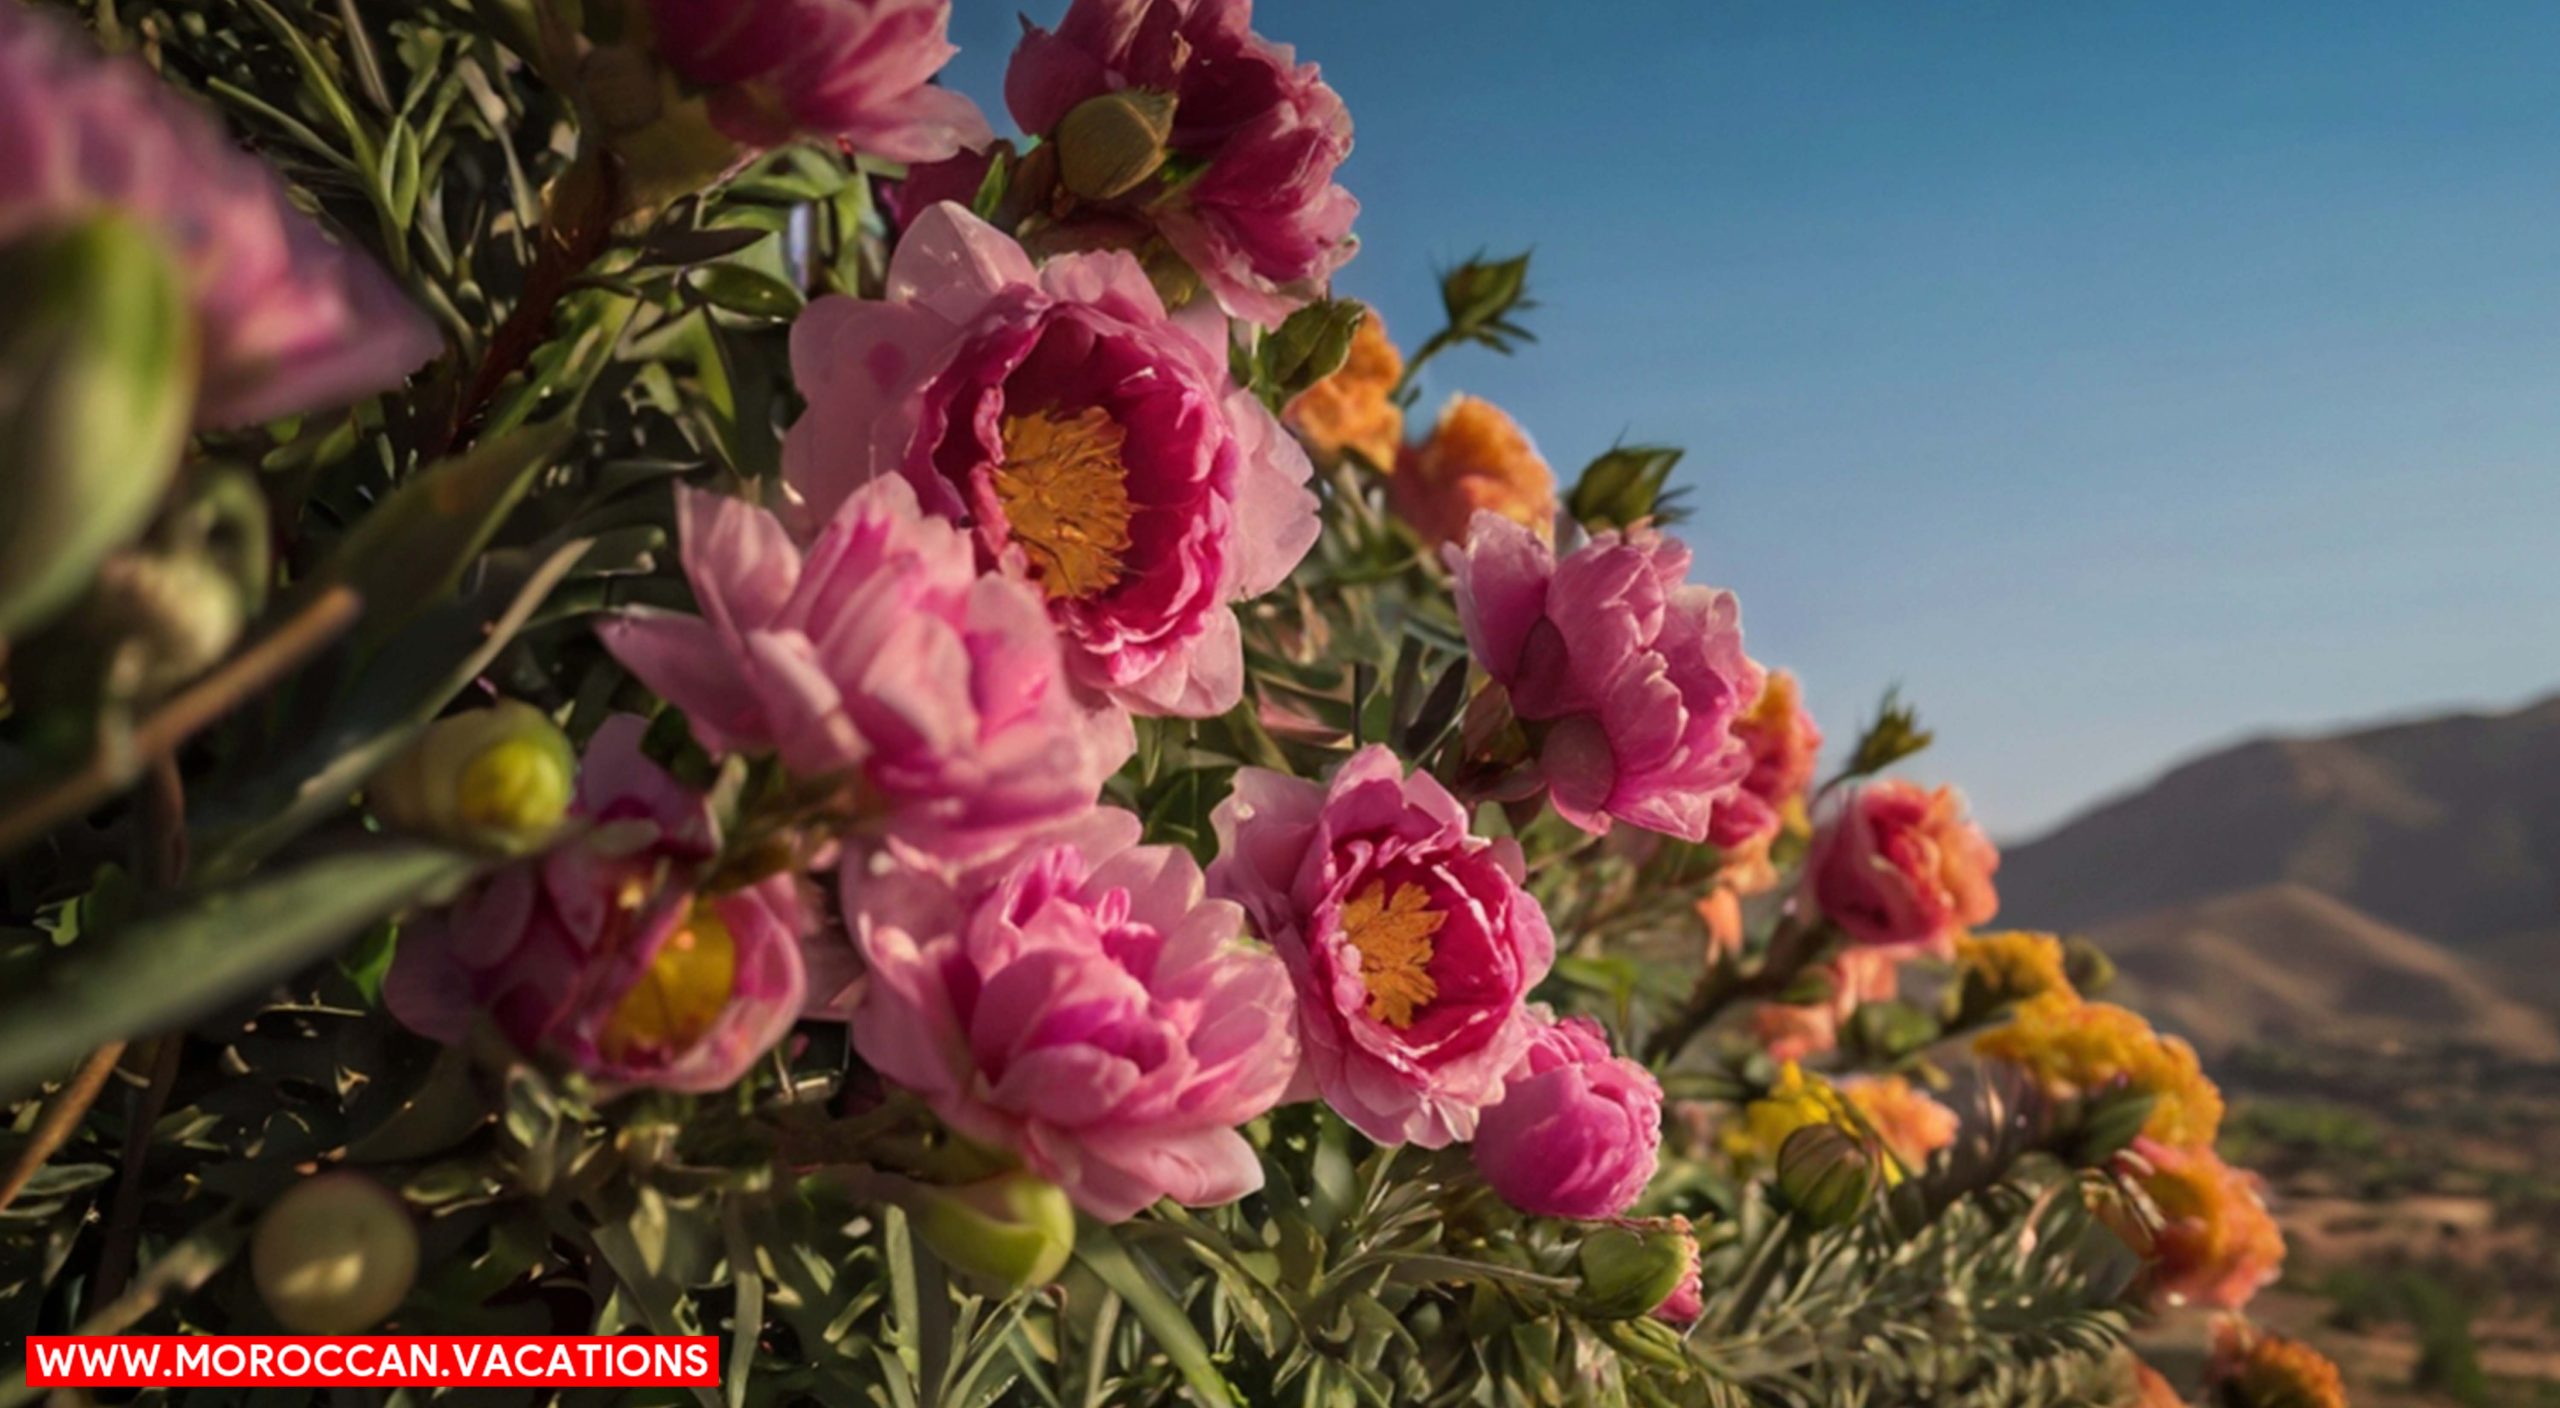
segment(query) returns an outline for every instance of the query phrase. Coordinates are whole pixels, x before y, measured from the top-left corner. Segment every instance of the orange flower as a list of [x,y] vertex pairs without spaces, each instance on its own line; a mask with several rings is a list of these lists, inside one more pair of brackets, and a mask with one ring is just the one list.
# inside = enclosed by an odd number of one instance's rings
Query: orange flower
[[2209,1374],[2224,1401],[2242,1408],[2346,1408],[2348,1401],[2340,1373],[2334,1362],[2302,1342],[2265,1332],[2233,1317],[2216,1325],[2214,1352]]
[[1843,1082],[1840,1089],[1891,1153],[1913,1170],[1924,1166],[1933,1154],[1953,1142],[1959,1129],[1958,1115],[1900,1075],[1856,1077]]
[[2123,1082],[2151,1093],[2155,1103],[2143,1132],[2161,1144],[2190,1149],[2210,1148],[2223,1115],[2223,1098],[2203,1073],[2195,1052],[2184,1040],[2156,1033],[2141,1015],[2114,1004],[2081,1002],[2067,990],[2047,993],[2020,1005],[2011,1022],[1976,1039],[1979,1055],[2016,1064],[2053,1095],[2068,1097],[2097,1092]]
[[1462,395],[1452,398],[1428,440],[1404,451],[1388,487],[1389,506],[1430,545],[1465,541],[1475,512],[1487,509],[1550,537],[1556,511],[1554,475],[1527,435],[1504,411],[1481,399]]
[[2117,1229],[2149,1262],[2148,1278],[2153,1291],[2170,1305],[2198,1304],[2237,1311],[2279,1274],[2286,1250],[2280,1230],[2262,1200],[2257,1176],[2230,1166],[2209,1150],[2177,1150],[2145,1139],[2137,1143],[2129,1167],[2145,1168],[2136,1179],[2160,1217],[2157,1225]]
[[1381,471],[1393,471],[1403,437],[1403,412],[1390,395],[1403,375],[1405,360],[1386,332],[1381,315],[1372,307],[1358,326],[1345,363],[1331,375],[1306,390],[1287,406],[1285,418],[1319,460],[1330,462],[1352,451]]
[[2127,1353],[2122,1361],[2127,1373],[2126,1397],[2121,1400],[2126,1408],[2186,1408],[2186,1400],[2166,1378],[2145,1362]]

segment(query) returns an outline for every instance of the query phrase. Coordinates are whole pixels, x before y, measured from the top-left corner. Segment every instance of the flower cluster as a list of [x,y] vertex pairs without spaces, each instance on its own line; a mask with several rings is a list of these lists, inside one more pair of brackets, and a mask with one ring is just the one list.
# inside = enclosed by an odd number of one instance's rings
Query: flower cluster
[[[1569,484],[1517,418],[1467,394],[1406,429],[1441,353],[1518,343],[1528,261],[1472,262],[1442,277],[1447,324],[1405,349],[1330,284],[1356,247],[1343,99],[1236,0],[1069,0],[1010,54],[1005,140],[950,86],[949,0],[591,0],[581,5],[261,7],[254,38],[179,0],[89,8],[289,161],[272,169],[140,60],[93,55],[68,20],[0,0],[0,255],[30,296],[0,313],[0,466],[35,508],[0,531],[0,972],[0,1093],[71,1082],[0,1117],[13,1130],[0,1261],[30,1267],[105,1244],[35,1299],[79,1324],[191,1199],[270,1200],[243,1278],[153,1303],[175,1329],[265,1325],[424,1329],[594,1312],[594,1333],[735,1321],[732,1393],[852,1402],[1303,1397],[1313,1401],[1914,1401],[2015,1365],[1948,1312],[1993,1283],[2044,1288],[2015,1324],[2079,1383],[2112,1368],[2117,1311],[2244,1304],[2284,1257],[2258,1181],[2212,1151],[2223,1104],[2188,1045],[2100,1001],[2104,962],[2047,934],[1992,933],[1999,856],[1953,791],[1887,775],[1927,737],[1892,708],[1833,768],[1801,683],[1746,650],[1740,605],[1680,538],[1671,448],[1615,448]],[[2284,1342],[2240,1336],[2215,1371],[2235,1402],[2335,1397]],[[160,597],[219,596],[225,630],[93,630],[143,583]],[[83,1119],[126,1043],[150,1041],[149,1094]],[[186,1187],[138,1214],[127,1195],[147,1162]],[[68,1137],[116,1186],[45,1163]],[[160,408],[151,457],[110,433]],[[63,249],[105,229],[134,264]]]

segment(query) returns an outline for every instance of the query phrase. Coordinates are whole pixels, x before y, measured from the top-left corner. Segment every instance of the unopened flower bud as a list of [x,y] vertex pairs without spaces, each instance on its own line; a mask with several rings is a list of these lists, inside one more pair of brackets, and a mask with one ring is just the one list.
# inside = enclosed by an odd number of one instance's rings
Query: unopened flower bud
[[1061,1188],[1030,1173],[1015,1171],[963,1186],[932,1190],[916,1217],[916,1232],[933,1251],[951,1266],[1014,1291],[1051,1282],[1062,1272],[1075,1242],[1074,1209]]
[[0,287],[12,292],[0,309],[0,484],[8,485],[9,507],[0,514],[0,640],[14,636],[73,602],[111,550],[140,534],[168,486],[193,414],[197,342],[184,294],[172,263],[149,231],[122,216],[102,215],[80,224],[21,237],[0,248]]
[[577,762],[568,739],[546,715],[529,704],[509,699],[493,707],[441,719],[377,777],[367,793],[376,812],[393,825],[417,833],[499,851],[516,852],[538,847],[560,825],[574,795]]
[[1073,107],[1060,122],[1056,136],[1062,182],[1074,195],[1091,200],[1110,200],[1130,192],[1146,182],[1164,165],[1176,104],[1172,94],[1141,89],[1125,89],[1087,99]]
[[419,1257],[419,1241],[406,1208],[395,1195],[364,1175],[341,1171],[314,1176],[289,1190],[267,1210],[254,1231],[250,1250],[253,1279],[262,1299],[284,1329],[300,1334],[349,1335],[370,1330],[397,1309],[414,1283]]
[[2075,936],[2063,939],[2065,972],[2074,989],[2084,997],[2094,997],[2112,985],[2117,977],[2117,967],[2105,953],[2087,939]]
[[1650,1314],[1678,1291],[1695,1266],[1695,1245],[1687,1233],[1667,1222],[1655,1228],[1601,1226],[1584,1238],[1577,1257],[1583,1286],[1575,1301],[1576,1307],[1596,1319],[1631,1319]]
[[1807,1126],[1790,1135],[1780,1150],[1777,1167],[1777,1188],[1784,1200],[1810,1225],[1827,1228],[1842,1225],[1862,1214],[1879,1180],[1874,1156],[1854,1134],[1828,1123]]

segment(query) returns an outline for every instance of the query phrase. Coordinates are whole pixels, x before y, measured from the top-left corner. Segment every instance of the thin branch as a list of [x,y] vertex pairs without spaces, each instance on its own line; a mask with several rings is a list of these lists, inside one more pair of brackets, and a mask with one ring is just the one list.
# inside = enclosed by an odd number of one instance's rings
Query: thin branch
[[99,751],[83,768],[0,804],[0,855],[5,855],[105,802],[151,763],[175,753],[188,739],[260,693],[345,631],[362,612],[362,598],[353,589],[337,584],[326,589],[275,630],[163,704],[135,728],[123,748]]

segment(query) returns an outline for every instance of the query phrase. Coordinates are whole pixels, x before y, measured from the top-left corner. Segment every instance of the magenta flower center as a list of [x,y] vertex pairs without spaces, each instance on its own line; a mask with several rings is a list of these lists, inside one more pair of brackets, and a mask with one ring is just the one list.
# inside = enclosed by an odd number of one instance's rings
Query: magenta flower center
[[992,487],[1006,519],[1010,537],[1023,548],[1035,577],[1051,599],[1089,599],[1118,584],[1130,542],[1131,504],[1122,454],[1126,433],[1104,409],[1092,406],[1069,418],[1051,412],[1002,420],[1003,461],[993,469]]
[[1341,914],[1347,939],[1361,956],[1361,979],[1368,994],[1368,1016],[1400,1031],[1412,1026],[1417,1010],[1437,997],[1438,988],[1428,969],[1434,954],[1434,939],[1449,917],[1431,905],[1429,893],[1419,884],[1399,883],[1390,894],[1385,881],[1375,879],[1353,897]]

